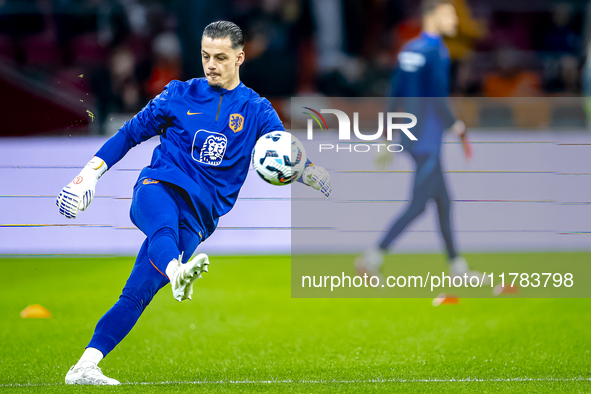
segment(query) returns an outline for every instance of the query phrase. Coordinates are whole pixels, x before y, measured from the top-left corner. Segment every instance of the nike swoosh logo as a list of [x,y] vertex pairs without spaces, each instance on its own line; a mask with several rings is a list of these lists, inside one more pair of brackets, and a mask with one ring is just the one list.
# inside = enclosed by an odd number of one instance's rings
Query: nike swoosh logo
[[202,114],[202,112],[199,112],[191,113],[189,109],[187,112],[187,115],[191,115]]

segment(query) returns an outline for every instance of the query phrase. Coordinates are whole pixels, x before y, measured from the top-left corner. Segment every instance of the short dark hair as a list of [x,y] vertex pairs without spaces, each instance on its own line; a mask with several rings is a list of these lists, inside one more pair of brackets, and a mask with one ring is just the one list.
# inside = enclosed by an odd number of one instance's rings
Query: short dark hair
[[451,0],[423,0],[421,4],[421,16],[425,16],[429,14],[434,11],[437,7],[444,4],[448,4],[453,5],[453,1]]
[[211,23],[204,29],[202,38],[207,37],[213,39],[222,39],[229,38],[231,42],[232,49],[242,48],[244,45],[244,37],[241,29],[235,23],[228,21],[217,21]]

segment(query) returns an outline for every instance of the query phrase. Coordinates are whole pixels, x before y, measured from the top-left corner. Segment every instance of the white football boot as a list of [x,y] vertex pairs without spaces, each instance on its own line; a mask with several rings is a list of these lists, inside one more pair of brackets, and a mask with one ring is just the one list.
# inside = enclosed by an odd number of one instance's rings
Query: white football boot
[[66,375],[65,379],[65,383],[69,385],[79,384],[80,385],[120,385],[121,383],[114,379],[106,377],[96,363],[89,361],[85,361],[79,366],[72,366]]
[[191,297],[193,293],[193,282],[197,279],[202,278],[201,274],[208,271],[209,260],[206,254],[200,253],[184,265],[182,262],[182,255],[177,259],[173,259],[166,268],[166,274],[170,280],[172,288],[173,296],[176,300],[180,302],[187,299],[191,300]]
[[468,283],[472,277],[477,277],[480,283],[481,281],[483,286],[490,284],[490,276],[483,276],[483,274],[477,271],[470,270],[465,258],[461,256],[457,256],[452,260],[448,262],[450,274],[453,278],[457,276],[462,277],[466,274]]
[[377,247],[373,247],[366,250],[362,255],[358,256],[355,260],[355,267],[357,275],[362,277],[365,273],[369,276],[377,276],[381,283],[383,278],[380,270],[382,265],[384,261],[384,252]]

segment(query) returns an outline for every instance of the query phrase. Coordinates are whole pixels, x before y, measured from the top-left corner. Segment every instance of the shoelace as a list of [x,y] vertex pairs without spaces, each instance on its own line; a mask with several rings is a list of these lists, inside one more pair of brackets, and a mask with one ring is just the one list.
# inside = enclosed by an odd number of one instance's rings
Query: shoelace
[[96,365],[92,366],[91,364],[90,366],[83,368],[84,373],[89,375],[86,375],[86,378],[90,380],[91,379],[96,382],[107,382],[108,378],[103,374],[101,368]]
[[85,372],[95,372],[97,371],[102,374],[102,372],[101,368],[96,365],[91,365],[93,364],[79,368]]
[[182,252],[178,259],[178,263],[177,270],[181,270],[183,271],[179,272],[175,279],[176,285],[180,287],[181,286],[186,285],[186,281],[190,279],[190,278],[185,271],[183,266],[182,260],[183,258],[184,252]]

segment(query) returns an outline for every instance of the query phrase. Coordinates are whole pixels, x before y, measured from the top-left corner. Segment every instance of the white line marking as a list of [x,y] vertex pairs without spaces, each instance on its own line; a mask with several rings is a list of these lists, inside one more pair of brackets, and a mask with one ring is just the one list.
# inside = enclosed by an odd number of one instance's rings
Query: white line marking
[[[505,379],[501,378],[485,379],[472,378],[430,379],[381,379],[359,380],[262,380],[240,380],[218,381],[174,381],[152,382],[123,382],[122,385],[158,385],[181,384],[204,385],[213,384],[325,384],[329,383],[342,384],[369,383],[428,383],[435,382],[439,383],[464,382],[466,383],[471,382],[546,382],[591,381],[591,378],[582,377],[574,378],[524,378],[519,377]],[[55,386],[65,385],[62,383],[57,383],[25,384],[15,383],[13,384],[0,384],[0,387],[32,387]]]

